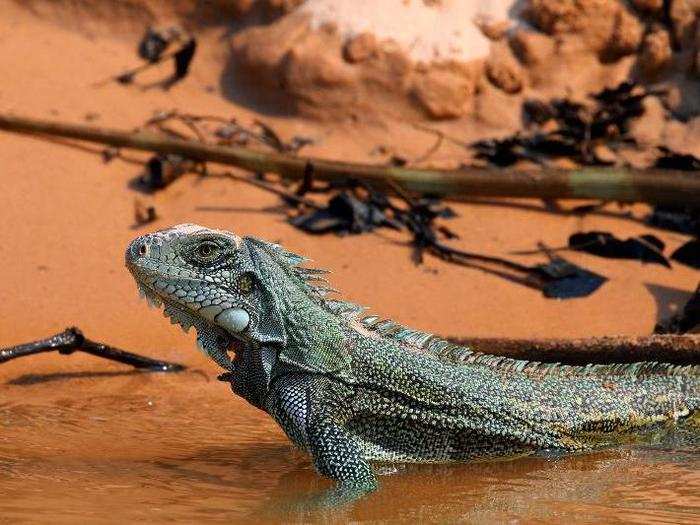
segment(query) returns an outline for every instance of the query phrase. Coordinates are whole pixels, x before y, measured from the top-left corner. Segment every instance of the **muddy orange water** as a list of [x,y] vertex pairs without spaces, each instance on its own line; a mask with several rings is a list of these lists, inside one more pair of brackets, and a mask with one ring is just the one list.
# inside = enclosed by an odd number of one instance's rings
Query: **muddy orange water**
[[[218,370],[195,350],[193,334],[183,334],[139,300],[122,260],[126,242],[146,229],[134,227],[134,199],[155,205],[160,218],[149,229],[190,221],[278,241],[333,271],[332,282],[347,297],[410,326],[451,335],[569,337],[611,334],[645,334],[686,301],[699,276],[685,266],[663,267],[570,254],[570,258],[611,279],[589,299],[550,301],[534,291],[472,269],[453,266],[428,258],[422,267],[413,266],[402,234],[384,233],[348,238],[305,236],[287,225],[277,197],[224,179],[184,177],[161,193],[144,197],[130,187],[141,168],[118,160],[105,165],[93,147],[77,148],[49,141],[2,133],[0,142],[0,347],[46,336],[76,323],[90,336],[132,351],[183,362],[190,371],[177,375],[143,374],[88,356],[41,355],[0,365],[0,523],[45,522],[211,522],[337,521],[697,523],[700,519],[700,463],[696,449],[671,444],[654,448],[624,448],[575,457],[541,458],[447,466],[381,466],[381,489],[349,509],[314,514],[305,503],[309,496],[328,487],[267,417],[233,396],[225,385],[215,380]],[[159,109],[179,108],[195,113],[234,115],[244,123],[262,117],[285,137],[307,135],[319,140],[307,154],[368,161],[376,144],[388,144],[398,153],[415,159],[433,144],[435,137],[389,121],[321,123],[261,114],[231,102],[221,87],[221,70],[228,54],[222,27],[203,29],[191,76],[167,92],[136,86],[91,86],[134,62],[134,45],[140,30],[90,21],[42,18],[15,2],[0,0],[0,110],[45,117],[132,128]],[[451,228],[463,235],[454,246],[499,255],[533,248],[539,239],[555,247],[578,229],[607,229],[623,237],[653,231],[673,249],[685,240],[682,236],[650,229],[611,206],[606,213],[577,218],[548,214],[535,202],[516,202],[499,205],[459,204]],[[436,154],[441,162],[458,153],[447,148]],[[528,263],[542,260],[531,255],[517,260]],[[646,209],[638,207],[631,214],[640,218]]]
[[556,459],[535,458],[457,465],[380,467],[380,490],[350,508],[322,512],[311,510],[307,499],[330,485],[316,475],[307,459],[294,451],[266,417],[232,398],[225,387],[195,373],[173,376],[107,374],[78,379],[51,375],[14,377],[14,388],[23,392],[0,405],[3,437],[0,447],[1,488],[0,521],[87,522],[161,521],[206,522],[253,522],[323,520],[461,522],[609,522],[696,523],[700,509],[700,460],[693,449],[623,449]]

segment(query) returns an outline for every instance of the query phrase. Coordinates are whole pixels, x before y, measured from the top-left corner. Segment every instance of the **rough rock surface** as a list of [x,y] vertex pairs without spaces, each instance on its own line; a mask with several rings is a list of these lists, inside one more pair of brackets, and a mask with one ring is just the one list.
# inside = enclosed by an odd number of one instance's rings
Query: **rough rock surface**
[[522,68],[507,45],[495,45],[485,64],[485,72],[488,79],[492,84],[507,93],[512,94],[518,93],[523,89],[524,79]]
[[660,13],[663,8],[664,0],[632,0],[631,2],[634,7],[638,10],[642,12],[653,13]]
[[[281,11],[292,11],[268,25],[254,25],[235,34],[232,41],[233,60],[238,68],[261,85],[273,87],[286,102],[286,108],[317,117],[396,115],[406,118],[456,119],[461,118],[490,119],[482,109],[489,108],[488,115],[504,113],[503,108],[516,108],[524,99],[569,96],[584,98],[590,93],[631,78],[651,82],[667,81],[679,72],[696,79],[700,66],[700,41],[695,0],[672,0],[666,8],[661,0],[523,0],[521,16],[533,25],[514,26],[510,22],[482,17],[464,23],[473,23],[490,36],[490,50],[482,58],[466,62],[443,59],[426,63],[417,61],[405,47],[393,40],[383,40],[370,32],[362,31],[348,37],[333,24],[313,28],[308,19],[309,9],[294,9],[300,2],[282,2],[278,0],[259,0],[269,7],[273,3],[287,6]],[[678,105],[684,114],[693,114],[693,96],[684,95]],[[507,117],[508,129],[515,125],[515,118]]]
[[[221,79],[227,93],[241,93],[240,86],[247,83],[252,94],[250,103],[258,109],[334,120],[348,117],[375,120],[397,117],[403,119],[470,119],[493,126],[496,133],[515,132],[521,127],[519,107],[524,100],[568,97],[583,100],[591,93],[630,79],[652,84],[661,83],[669,92],[663,99],[666,109],[689,120],[700,113],[700,31],[698,27],[699,0],[520,0],[515,10],[504,9],[510,0],[487,2],[384,2],[376,20],[365,19],[376,11],[366,0],[358,1],[355,11],[340,3],[322,12],[324,24],[314,23],[312,6],[330,6],[335,0],[176,0],[166,3],[150,0],[93,1],[13,0],[47,20],[88,33],[104,32],[104,18],[116,18],[109,31],[130,34],[146,25],[175,20],[193,29],[231,24],[230,60]],[[475,40],[470,49],[483,49],[483,54],[468,60],[455,60],[439,33],[430,25],[405,23],[407,14],[419,9],[447,13],[458,4],[475,14],[485,6],[496,6],[501,17],[484,14],[460,22]],[[431,59],[423,59],[426,44],[435,41],[443,45]],[[384,34],[398,34],[395,40],[360,28],[382,26]],[[410,43],[418,38],[424,51],[417,55]],[[333,23],[334,11],[347,18]],[[518,23],[516,13],[532,25]],[[453,40],[464,46],[463,35]],[[273,104],[256,104],[260,98]]]
[[447,64],[435,65],[422,71],[417,71],[413,80],[411,92],[417,101],[430,117],[438,119],[458,117],[467,113],[475,91],[476,73],[471,69],[461,64]]
[[641,43],[643,32],[643,25],[621,2],[608,0],[529,0],[523,12],[524,16],[539,29],[548,34],[555,36],[575,34],[581,36],[592,50],[602,55],[619,56],[634,53]]
[[540,32],[520,28],[513,32],[509,42],[520,62],[527,66],[531,66],[544,64],[552,55],[555,51],[555,40]]
[[662,28],[656,28],[645,36],[639,59],[642,72],[648,77],[652,79],[657,78],[666,69],[670,66],[673,57],[673,53],[671,45],[671,37],[668,31]]
[[693,0],[670,0],[669,7],[669,17],[672,24],[674,41],[676,46],[682,48],[692,45],[693,41],[694,33],[696,29],[696,23],[700,9],[700,2]]
[[358,35],[345,43],[343,51],[344,58],[349,62],[354,63],[359,63],[373,56],[377,50],[377,38],[371,33],[367,33],[366,32]]

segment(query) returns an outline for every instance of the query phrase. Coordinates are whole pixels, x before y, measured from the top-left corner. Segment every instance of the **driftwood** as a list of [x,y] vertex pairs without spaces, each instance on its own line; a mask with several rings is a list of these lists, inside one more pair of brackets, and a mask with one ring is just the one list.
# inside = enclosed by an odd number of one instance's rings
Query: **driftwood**
[[261,173],[272,172],[287,178],[302,179],[309,163],[313,166],[315,179],[324,180],[343,180],[354,178],[383,188],[390,181],[407,191],[456,199],[479,197],[508,197],[554,199],[594,199],[625,202],[646,202],[656,204],[697,204],[700,194],[700,176],[692,172],[653,169],[639,170],[624,168],[584,168],[571,170],[545,169],[527,172],[508,169],[466,167],[455,170],[401,167],[342,162],[300,157],[288,154],[262,152],[242,147],[208,144],[197,141],[167,137],[147,131],[128,132],[85,125],[64,123],[0,114],[0,129],[21,133],[47,135],[89,141],[113,146],[168,154],[177,154],[193,160],[219,163]]
[[449,338],[452,342],[468,346],[477,351],[514,358],[546,362],[560,362],[565,364],[580,365],[591,363],[626,363],[642,361],[654,361],[685,365],[700,365],[700,335],[654,335],[639,337],[627,337],[623,336],[576,339],[518,339],[496,338]]

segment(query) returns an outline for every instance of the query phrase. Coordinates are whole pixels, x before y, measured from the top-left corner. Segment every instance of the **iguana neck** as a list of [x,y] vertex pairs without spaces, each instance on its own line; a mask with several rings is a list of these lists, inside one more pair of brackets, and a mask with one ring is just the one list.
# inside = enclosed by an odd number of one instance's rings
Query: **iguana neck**
[[295,276],[287,276],[287,285],[275,291],[276,302],[281,314],[286,341],[280,353],[280,360],[299,369],[319,373],[334,373],[349,380],[351,370],[350,357],[346,351],[347,321],[329,311],[325,306],[325,301],[316,288],[310,288]]

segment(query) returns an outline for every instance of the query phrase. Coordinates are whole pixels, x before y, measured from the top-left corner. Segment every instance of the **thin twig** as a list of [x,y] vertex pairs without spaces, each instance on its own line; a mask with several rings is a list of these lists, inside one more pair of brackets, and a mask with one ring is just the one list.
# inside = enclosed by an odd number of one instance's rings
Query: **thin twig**
[[138,73],[142,72],[163,62],[164,61],[174,57],[181,50],[177,50],[162,54],[157,60],[147,62],[118,74],[94,83],[91,87],[101,87],[111,82],[120,82],[121,80],[126,78],[131,79]]
[[[280,152],[280,147],[281,141],[278,140],[271,143],[266,133],[259,135],[252,130],[236,122],[235,120],[213,115],[199,115],[187,113],[182,113],[176,110],[173,110],[162,115],[153,118],[149,122],[163,121],[173,119],[181,120],[183,123],[191,125],[200,142],[206,142],[200,130],[196,127],[195,122],[216,122],[230,127],[263,145],[270,147]],[[262,129],[270,130],[275,137],[277,135],[268,126],[262,127],[260,121],[254,121]]]
[[166,135],[172,137],[182,140],[191,140],[186,134],[179,131],[173,129],[166,125],[164,121],[162,121],[157,123],[153,124],[158,130],[162,132]]
[[468,142],[457,139],[446,134],[440,130],[436,129],[417,123],[404,120],[404,122],[409,124],[416,129],[439,136],[442,139],[454,144],[462,147],[466,149],[470,149],[470,145]]
[[432,242],[430,247],[435,253],[443,258],[447,258],[451,260],[460,259],[474,260],[494,264],[508,268],[512,270],[529,274],[533,271],[531,267],[498,257],[469,252],[450,247],[436,240]]
[[325,209],[325,207],[318,204],[313,201],[291,192],[284,191],[271,185],[256,179],[236,174],[232,172],[223,172],[221,173],[210,173],[209,176],[223,176],[260,188],[284,198],[317,210]]
[[[456,262],[463,262],[468,260],[477,261],[494,264],[528,275],[532,274],[532,268],[509,260],[498,257],[469,252],[450,247],[442,243],[434,238],[421,240],[428,243],[425,247],[434,255],[445,260]],[[386,181],[388,186],[395,191],[398,196],[405,201],[409,208],[415,208],[417,205],[415,200],[409,195],[396,183],[390,179]]]
[[192,120],[186,117],[181,117],[180,119],[183,124],[187,126],[195,135],[200,142],[205,142],[205,138],[203,134]]
[[441,131],[437,133],[437,138],[434,144],[427,150],[421,155],[415,158],[412,162],[416,164],[420,163],[430,158],[434,153],[438,151],[442,144],[444,139],[444,135]]

